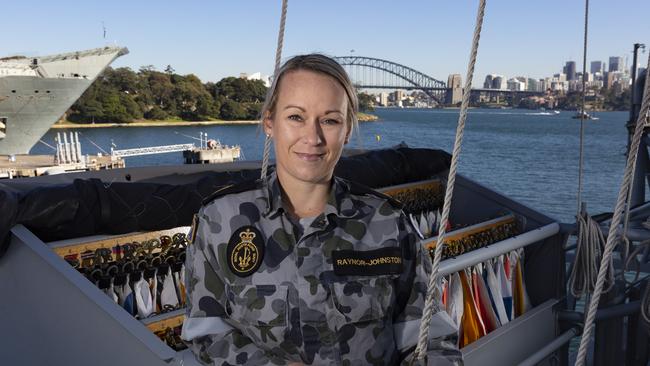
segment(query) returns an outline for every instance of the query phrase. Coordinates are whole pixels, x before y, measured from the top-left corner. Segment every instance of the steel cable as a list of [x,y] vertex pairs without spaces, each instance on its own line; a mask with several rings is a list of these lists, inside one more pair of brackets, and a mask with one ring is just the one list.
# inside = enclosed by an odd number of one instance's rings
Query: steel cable
[[582,186],[583,176],[584,154],[584,120],[585,116],[586,74],[587,43],[588,37],[588,18],[589,0],[585,0],[584,30],[583,53],[583,67],[582,82],[581,99],[580,122],[579,147],[579,164],[578,181],[577,204],[577,215],[579,216],[582,209]]

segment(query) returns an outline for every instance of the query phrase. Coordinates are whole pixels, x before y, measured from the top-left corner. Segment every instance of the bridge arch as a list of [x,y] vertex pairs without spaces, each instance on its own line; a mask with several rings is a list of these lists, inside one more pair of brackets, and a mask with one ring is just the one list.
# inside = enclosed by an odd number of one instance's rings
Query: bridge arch
[[[406,89],[421,89],[438,103],[444,103],[447,87],[445,82],[438,80],[412,68],[393,62],[386,60],[375,58],[359,56],[339,56],[333,58],[343,66],[361,66],[380,70],[389,74],[394,75],[410,84]],[[400,89],[404,89],[404,86],[386,85],[360,85],[361,88]]]

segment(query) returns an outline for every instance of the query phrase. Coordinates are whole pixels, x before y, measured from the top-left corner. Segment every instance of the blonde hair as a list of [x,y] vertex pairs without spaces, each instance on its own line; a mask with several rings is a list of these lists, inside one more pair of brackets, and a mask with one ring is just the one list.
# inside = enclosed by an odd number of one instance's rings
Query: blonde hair
[[340,64],[330,57],[320,54],[307,54],[295,56],[286,61],[279,69],[273,80],[272,84],[268,90],[264,105],[261,110],[261,117],[262,119],[269,115],[273,115],[276,105],[278,93],[278,88],[283,76],[289,72],[300,70],[305,70],[323,74],[332,78],[338,82],[344,89],[348,98],[347,119],[348,127],[352,131],[357,130],[358,126],[357,111],[358,113],[358,100],[355,88],[346,72]]

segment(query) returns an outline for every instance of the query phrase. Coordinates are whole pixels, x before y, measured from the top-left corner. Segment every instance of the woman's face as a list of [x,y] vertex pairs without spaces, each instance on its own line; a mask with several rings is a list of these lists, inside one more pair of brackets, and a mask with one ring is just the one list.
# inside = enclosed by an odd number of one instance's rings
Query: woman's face
[[347,121],[348,100],[344,88],[334,79],[326,75],[304,70],[287,72],[280,81],[274,113],[263,120],[265,132],[273,137],[276,155],[277,172],[280,179],[288,179],[311,183],[325,183],[331,179],[335,165],[339,159],[344,145],[347,141],[350,130]]

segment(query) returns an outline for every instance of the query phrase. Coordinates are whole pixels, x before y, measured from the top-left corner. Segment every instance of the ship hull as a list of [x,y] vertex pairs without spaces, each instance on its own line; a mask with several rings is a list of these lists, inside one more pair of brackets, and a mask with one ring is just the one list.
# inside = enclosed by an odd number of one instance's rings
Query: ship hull
[[[72,105],[91,84],[91,80],[81,79],[46,79],[35,77],[14,76],[10,77],[0,78],[0,90],[8,90],[10,95],[5,95],[6,99],[0,101],[0,118],[5,118],[5,136],[0,142],[0,155],[17,154],[28,154],[31,147],[35,145],[49,129]],[[16,93],[11,92],[16,89]]]
[[107,47],[105,48],[29,59],[22,57],[0,59],[0,155],[28,154],[31,149],[45,134],[49,129],[76,101],[106,67],[118,57],[128,53],[127,48]]

